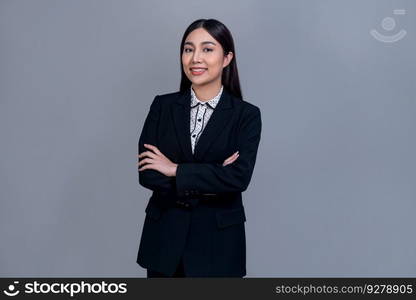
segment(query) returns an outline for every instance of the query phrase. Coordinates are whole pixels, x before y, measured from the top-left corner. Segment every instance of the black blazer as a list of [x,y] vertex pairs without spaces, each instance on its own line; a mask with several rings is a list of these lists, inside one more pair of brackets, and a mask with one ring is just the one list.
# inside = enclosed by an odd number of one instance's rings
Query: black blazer
[[[246,190],[251,179],[256,160],[262,125],[259,107],[235,97],[224,87],[220,100],[199,139],[192,154],[190,135],[190,90],[155,96],[140,136],[138,146],[138,153],[146,152],[145,143],[154,145],[173,162],[178,164],[176,177],[168,177],[157,171],[150,169],[139,171],[139,183],[153,192],[145,210],[146,214],[136,262],[141,266],[171,276],[175,271],[182,255],[186,277],[242,277],[246,275],[246,263],[245,214],[241,193]],[[238,150],[240,156],[231,164],[222,167],[224,160]]]

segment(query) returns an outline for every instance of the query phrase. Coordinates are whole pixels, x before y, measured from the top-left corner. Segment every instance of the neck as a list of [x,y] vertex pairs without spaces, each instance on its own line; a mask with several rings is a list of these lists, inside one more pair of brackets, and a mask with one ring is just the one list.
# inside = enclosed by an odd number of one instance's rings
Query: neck
[[201,101],[207,101],[213,98],[218,94],[220,90],[222,85],[221,81],[217,81],[219,82],[215,82],[203,85],[198,85],[192,84],[192,88],[194,91],[197,98]]

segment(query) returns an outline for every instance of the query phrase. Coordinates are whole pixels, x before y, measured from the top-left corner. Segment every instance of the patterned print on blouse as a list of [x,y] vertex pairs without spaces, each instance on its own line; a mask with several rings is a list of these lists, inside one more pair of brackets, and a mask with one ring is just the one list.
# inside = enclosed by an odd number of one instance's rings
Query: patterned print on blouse
[[191,86],[191,106],[190,129],[191,141],[192,149],[192,153],[194,153],[195,146],[197,143],[201,135],[213,112],[220,99],[223,89],[222,85],[218,94],[213,98],[207,101],[202,101],[197,98],[196,95]]

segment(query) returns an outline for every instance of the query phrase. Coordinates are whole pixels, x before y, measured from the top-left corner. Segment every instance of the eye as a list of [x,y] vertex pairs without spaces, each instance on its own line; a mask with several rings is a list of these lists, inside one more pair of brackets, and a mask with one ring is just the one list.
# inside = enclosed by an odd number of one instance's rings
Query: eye
[[[211,52],[214,50],[210,48],[204,48],[203,50],[206,52]],[[187,53],[192,51],[192,49],[190,48],[184,48],[184,52]],[[205,51],[206,50],[208,51]]]

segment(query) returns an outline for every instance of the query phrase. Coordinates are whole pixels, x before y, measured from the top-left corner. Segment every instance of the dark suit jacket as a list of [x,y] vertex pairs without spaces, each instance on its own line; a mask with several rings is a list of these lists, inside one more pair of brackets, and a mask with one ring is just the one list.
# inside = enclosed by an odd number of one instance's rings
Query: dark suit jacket
[[[169,275],[174,273],[182,255],[187,277],[242,277],[246,275],[246,263],[245,214],[241,194],[248,187],[254,168],[261,135],[261,115],[258,107],[235,97],[224,87],[220,100],[199,139],[192,154],[190,135],[190,90],[155,96],[141,133],[138,146],[139,154],[147,150],[143,143],[155,145],[167,157],[178,165],[176,177],[168,177],[157,171],[148,169],[139,172],[139,183],[153,192],[145,210],[146,214],[137,258],[137,262],[140,266]],[[224,160],[238,150],[240,155],[236,161],[226,166],[222,166]]]

